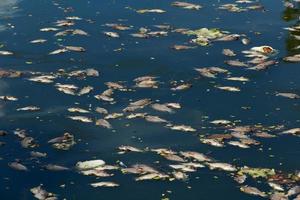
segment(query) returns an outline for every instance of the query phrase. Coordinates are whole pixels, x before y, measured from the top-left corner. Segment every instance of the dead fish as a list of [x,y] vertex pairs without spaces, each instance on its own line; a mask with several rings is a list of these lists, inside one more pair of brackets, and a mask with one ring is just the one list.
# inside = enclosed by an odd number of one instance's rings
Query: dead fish
[[270,195],[270,200],[289,200],[287,196],[285,196],[285,194],[277,192],[275,192],[275,193]]
[[108,120],[109,119],[116,119],[121,117],[125,115],[122,113],[113,113],[111,114],[110,114],[104,117],[104,119]]
[[227,80],[234,81],[248,82],[250,80],[248,78],[244,77],[230,77],[226,78]]
[[273,65],[277,64],[277,62],[273,60],[269,60],[271,61],[264,61],[260,63],[253,67],[247,68],[253,70],[259,70],[257,71],[261,70],[264,70]]
[[234,178],[234,179],[237,183],[242,184],[246,181],[247,177],[246,175],[236,175]]
[[35,151],[31,151],[30,154],[32,157],[37,158],[43,158],[47,157],[47,153],[43,153]]
[[291,196],[300,194],[300,186],[296,186],[292,187],[292,188],[288,190],[287,195],[287,196]]
[[209,167],[211,169],[217,169],[226,171],[231,172],[237,171],[237,168],[234,166],[230,164],[226,163],[206,163]]
[[160,180],[169,178],[169,176],[165,174],[159,173],[151,173],[149,174],[143,175],[137,178],[135,178],[136,181],[151,180]]
[[78,121],[88,123],[90,123],[94,121],[90,118],[83,116],[68,116],[68,118],[73,119],[71,120]]
[[35,142],[34,138],[30,137],[26,137],[22,139],[21,142],[21,146],[24,148],[34,148],[38,146],[39,145]]
[[226,56],[233,57],[237,55],[234,53],[235,52],[229,49],[223,49],[222,53],[224,53],[222,54]]
[[242,41],[242,44],[246,45],[250,44],[250,39],[246,38],[242,38],[241,43]]
[[85,86],[87,87],[84,87],[79,91],[78,96],[80,96],[90,93],[94,88],[90,86]]
[[131,37],[140,38],[149,38],[150,36],[144,33],[134,33],[129,35],[133,36]]
[[147,115],[145,118],[145,120],[149,122],[160,123],[167,123],[168,121],[157,116]]
[[112,127],[112,126],[107,120],[103,119],[100,119],[96,120],[96,125],[99,126],[109,129],[113,128]]
[[272,46],[262,45],[264,46],[253,47],[249,50],[257,52],[264,54],[269,55],[276,53],[276,50],[271,47]]
[[114,82],[106,82],[105,85],[109,87],[108,88],[117,90],[121,90],[125,88],[124,86],[118,83]]
[[216,88],[227,91],[234,92],[240,92],[241,91],[240,88],[236,87],[228,86],[216,86]]
[[155,103],[156,104],[152,104],[151,107],[155,110],[163,112],[173,113],[174,111],[174,110],[170,108],[166,105],[165,104],[161,104]]
[[273,138],[277,136],[270,134],[266,132],[258,132],[254,134],[256,137],[267,138]]
[[167,12],[161,9],[141,9],[136,11],[136,12],[140,14],[149,13],[163,13]]
[[220,120],[214,120],[209,123],[211,123],[217,125],[225,125],[232,124],[232,122],[228,120],[218,119]]
[[236,67],[247,67],[249,66],[245,63],[238,60],[227,60],[229,61],[225,61],[225,64]]
[[127,119],[142,118],[146,118],[144,117],[148,114],[146,113],[131,113],[130,115],[126,116]]
[[89,111],[81,108],[75,107],[71,108],[68,108],[68,111],[71,112],[85,113],[89,113]]
[[44,39],[38,39],[30,41],[30,43],[35,44],[39,44],[44,43],[48,40]]
[[187,83],[181,84],[170,89],[173,91],[187,90],[188,89],[192,87],[192,84]]
[[208,68],[195,68],[195,70],[199,72],[203,77],[210,78],[216,78],[216,73]]
[[40,108],[36,106],[26,106],[28,107],[24,107],[16,109],[18,111],[36,111],[40,110]]
[[170,128],[172,130],[180,131],[189,132],[196,132],[196,129],[192,128],[191,126],[181,125],[171,125]]
[[123,174],[124,173],[139,174],[158,173],[159,173],[158,171],[151,167],[147,165],[143,164],[136,164],[134,165],[129,168],[124,168],[121,170]]
[[167,106],[175,109],[180,109],[181,107],[182,106],[178,103],[166,103]]
[[18,162],[11,162],[13,163],[9,163],[8,166],[13,169],[19,171],[28,171],[28,168],[24,165]]
[[48,28],[43,28],[39,30],[42,32],[52,32],[60,30],[58,28],[46,27]]
[[153,101],[151,99],[147,98],[145,99],[141,99],[134,102],[132,102],[131,101],[130,106],[144,106],[148,105]]
[[141,81],[136,83],[136,87],[143,88],[158,88],[157,83],[158,85],[158,82],[154,80],[143,80],[145,81]]
[[63,48],[59,49],[53,51],[48,54],[50,55],[54,55],[64,53],[68,51],[67,49]]
[[114,175],[109,173],[108,173],[102,169],[102,167],[97,168],[99,167],[93,169],[81,171],[81,175],[82,174],[86,176],[90,176],[93,175],[91,176],[102,177],[110,177]]
[[270,182],[268,182],[268,185],[275,190],[279,191],[283,191],[281,192],[285,191],[283,187],[280,185],[276,183]]
[[131,105],[128,106],[121,111],[126,112],[133,112],[139,109],[142,109],[144,107],[142,106],[129,106]]
[[261,191],[258,189],[254,187],[247,186],[243,186],[241,187],[240,188],[240,189],[242,192],[256,196],[267,197],[266,193]]
[[2,51],[4,50],[0,51],[0,55],[6,56],[11,55],[15,54],[14,53],[9,51]]
[[250,148],[251,147],[247,145],[242,143],[243,142],[235,141],[230,141],[226,143],[233,146],[235,146],[246,149],[246,148]]
[[187,180],[188,179],[188,175],[186,173],[179,171],[175,171],[173,172],[172,173],[172,174],[176,180]]
[[46,170],[53,171],[66,171],[70,169],[68,168],[60,165],[50,164],[46,164],[48,165],[44,166]]
[[194,159],[200,162],[208,161],[212,161],[212,159],[201,153],[196,152],[192,151],[181,151],[180,154],[186,158]]
[[180,45],[175,45],[171,47],[173,48],[171,49],[178,50],[183,50],[193,49],[197,48],[194,46]]
[[114,28],[112,29],[123,31],[132,29],[131,28],[131,27],[120,24],[106,24],[104,25],[112,28]]
[[174,6],[179,7],[186,9],[198,10],[202,8],[202,6],[200,5],[195,4],[186,2],[174,1],[176,2],[174,2],[170,5]]
[[118,151],[119,150],[124,153],[127,152],[142,152],[144,151],[135,147],[122,145],[123,146],[118,147]]
[[119,38],[120,36],[118,33],[114,32],[104,32],[105,35],[113,38]]
[[300,62],[300,54],[297,54],[292,56],[288,56],[282,59],[285,61],[288,62]]
[[294,129],[290,129],[282,132],[282,134],[286,134],[299,135],[300,133],[300,128],[292,128]]
[[89,184],[93,187],[118,187],[119,185],[119,184],[112,182],[98,182],[96,183]]
[[42,83],[52,83],[55,81],[53,80],[57,78],[56,76],[48,75],[41,75],[43,76],[38,76],[27,79],[30,81]]
[[162,154],[158,154],[160,155],[166,159],[171,161],[180,162],[185,162],[185,160],[179,156],[175,154],[161,153]]
[[81,171],[86,170],[93,169],[99,167],[103,167],[105,165],[105,161],[99,159],[97,160],[93,160],[83,161],[77,162],[76,167],[77,169]]
[[85,48],[76,46],[66,46],[64,47],[67,51],[80,52],[84,52],[87,50]]
[[236,34],[229,34],[231,35],[226,35],[215,40],[216,41],[234,41],[239,39],[240,37],[240,35]]
[[18,98],[11,96],[0,96],[0,99],[6,101],[17,101],[18,99]]
[[99,95],[95,95],[94,97],[99,100],[110,102],[113,102],[114,100],[114,98],[101,94]]
[[36,199],[41,200],[57,200],[58,198],[57,199],[56,194],[50,193],[43,189],[41,188],[43,187],[39,186],[37,187],[31,188],[30,190],[32,194],[33,194]]
[[204,138],[200,139],[200,140],[203,144],[207,144],[215,147],[225,147],[223,146],[225,145],[220,142],[214,139],[202,139]]
[[295,99],[299,99],[300,97],[298,94],[290,93],[277,93],[276,96],[287,97],[285,98]]
[[108,114],[108,111],[104,108],[98,107],[97,106],[95,110],[97,113],[104,114]]

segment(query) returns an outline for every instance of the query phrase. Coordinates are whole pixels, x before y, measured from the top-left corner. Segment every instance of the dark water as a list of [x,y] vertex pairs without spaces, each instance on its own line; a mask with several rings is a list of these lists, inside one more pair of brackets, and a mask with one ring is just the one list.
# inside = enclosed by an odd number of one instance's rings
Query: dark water
[[[134,175],[124,175],[116,170],[113,177],[96,179],[92,176],[84,176],[73,170],[66,172],[54,172],[42,170],[43,165],[53,163],[73,168],[78,161],[96,159],[103,159],[109,164],[116,164],[117,159],[129,166],[138,163],[145,163],[165,172],[172,171],[167,166],[171,162],[153,153],[130,153],[122,155],[117,154],[116,148],[121,145],[129,145],[140,148],[169,148],[175,151],[197,151],[207,154],[219,161],[244,166],[271,168],[289,173],[299,170],[300,164],[299,136],[281,136],[269,139],[258,139],[262,144],[246,149],[230,146],[219,148],[203,144],[199,141],[199,135],[225,132],[211,125],[209,121],[220,119],[236,121],[238,125],[253,125],[260,124],[266,126],[284,125],[286,129],[299,127],[300,117],[299,100],[277,97],[275,92],[290,92],[300,94],[300,72],[299,63],[292,64],[281,61],[284,56],[298,54],[300,50],[294,50],[300,43],[283,28],[297,25],[300,14],[300,8],[285,8],[282,1],[260,1],[265,7],[265,11],[250,11],[234,13],[217,9],[221,4],[232,3],[234,1],[189,1],[202,4],[203,8],[198,11],[183,9],[171,6],[172,1],[146,0],[142,1],[128,0],[53,1],[43,0],[0,0],[0,42],[3,46],[0,50],[8,50],[14,52],[14,56],[0,56],[0,69],[50,73],[62,68],[69,71],[90,68],[98,69],[100,77],[93,77],[82,80],[74,78],[60,78],[54,82],[73,84],[81,87],[89,85],[94,87],[94,91],[81,97],[63,94],[55,89],[54,84],[42,84],[28,81],[27,78],[0,78],[0,95],[11,95],[19,98],[18,102],[0,101],[0,129],[7,131],[9,135],[0,138],[6,145],[0,148],[0,185],[1,199],[34,199],[29,189],[43,183],[45,190],[58,194],[59,199],[162,199],[162,193],[172,200],[190,199],[214,200],[219,199],[244,200],[261,198],[242,193],[228,173],[202,168],[190,174],[188,181],[134,181]],[[178,102],[183,107],[172,114],[159,112],[147,107],[143,111],[159,116],[176,124],[187,124],[198,130],[194,133],[188,133],[166,129],[162,124],[151,123],[141,119],[130,120],[123,118],[110,120],[115,131],[103,128],[90,123],[83,123],[67,119],[69,107],[94,108],[98,106],[108,109],[109,113],[120,112],[127,106],[130,100],[138,100],[144,98],[149,98],[163,102]],[[140,26],[159,31],[152,25],[167,24],[174,28],[182,28],[195,29],[204,27],[217,28],[234,33],[247,35],[251,40],[250,45],[244,45],[239,41],[217,42],[207,47],[200,47],[183,51],[171,50],[171,45],[188,43],[190,37],[169,31],[168,36],[145,39],[134,38],[129,34],[137,32]],[[241,52],[260,45],[268,45],[279,51],[274,58],[279,64],[262,71],[245,70],[225,65],[223,60],[230,59],[221,54],[223,48],[233,49],[238,55],[235,59],[246,60]],[[145,75],[159,76],[160,85],[158,89],[138,89],[134,92],[115,92],[116,104],[111,104],[97,100],[94,95],[101,93],[107,88],[104,83],[110,81],[115,82],[124,81],[124,85],[130,87],[134,85],[133,79]],[[89,33],[89,37],[79,36],[66,36],[60,40],[51,32],[40,32],[39,29],[46,27],[55,27],[55,22],[68,16],[77,16],[85,19],[77,22],[72,28],[79,28]],[[223,78],[211,79],[200,78],[194,67],[218,66],[229,70],[235,76],[247,76],[251,81],[244,84],[240,82],[229,82]],[[47,152],[48,156],[38,161],[30,160],[29,149],[22,148],[18,139],[12,132],[18,128],[23,129],[38,142],[40,146],[32,150]],[[55,150],[46,141],[61,135],[66,131],[74,134],[77,144],[68,151]],[[115,31],[103,25],[107,23],[119,23],[133,26],[132,30],[118,31],[120,38],[110,38],[104,35],[102,31]],[[82,46],[88,51],[84,53],[68,53],[52,56],[47,53],[59,48],[59,44],[65,45]],[[189,90],[174,92],[170,90],[170,81],[181,81],[194,84]],[[116,188],[92,188],[89,184],[98,181],[114,181],[121,185]],[[18,159],[29,168],[29,172],[19,172],[8,167],[8,163]],[[214,85],[223,85],[240,87],[242,92],[234,93],[216,89]],[[155,8],[164,9],[166,13],[138,14],[133,9],[146,9]],[[30,105],[38,106],[42,110],[35,112],[17,112],[17,108]],[[40,38],[46,39],[47,43],[34,45],[28,42]],[[102,117],[93,111],[88,116],[94,119]],[[267,184],[259,184],[261,190],[269,191]],[[67,8],[71,8],[68,13],[63,11]],[[113,51],[121,47],[123,51]]]

